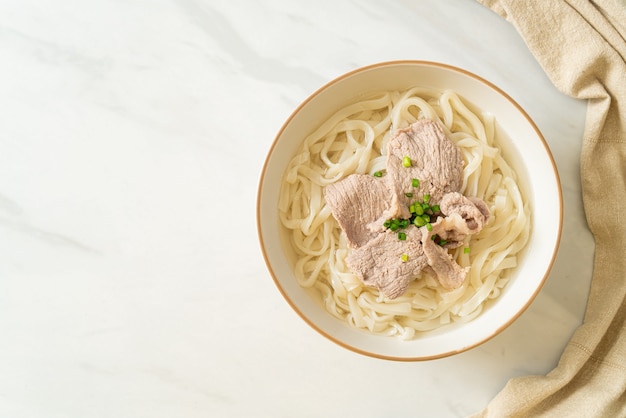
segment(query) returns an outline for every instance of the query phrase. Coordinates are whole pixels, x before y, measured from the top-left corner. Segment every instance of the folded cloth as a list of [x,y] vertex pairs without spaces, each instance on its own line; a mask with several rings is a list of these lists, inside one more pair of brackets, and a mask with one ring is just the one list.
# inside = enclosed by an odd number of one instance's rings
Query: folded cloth
[[594,268],[589,297],[583,322],[577,329],[565,349],[555,369],[544,376],[530,376],[511,379],[502,390],[476,417],[626,417],[626,77],[626,0],[541,0],[477,0],[513,24],[550,79],[561,92],[576,98],[587,100],[588,106],[580,161],[583,201],[587,222],[595,240]]

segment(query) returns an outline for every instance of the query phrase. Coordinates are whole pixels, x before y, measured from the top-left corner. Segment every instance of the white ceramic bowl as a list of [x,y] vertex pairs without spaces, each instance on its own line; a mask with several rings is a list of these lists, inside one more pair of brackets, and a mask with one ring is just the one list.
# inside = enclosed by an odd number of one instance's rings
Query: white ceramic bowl
[[[362,354],[380,358],[409,361],[439,358],[468,350],[492,338],[517,319],[530,304],[540,290],[550,271],[558,249],[562,226],[562,197],[559,178],[550,150],[540,132],[531,119],[513,99],[491,83],[467,71],[444,64],[420,61],[396,61],[381,63],[361,68],[343,75],[323,86],[297,107],[281,128],[268,154],[261,174],[257,199],[257,221],[260,244],[269,271],[276,285],[286,300],[302,319],[324,336],[346,348]],[[520,177],[519,181],[531,205],[532,221],[530,241],[510,281],[494,304],[469,323],[457,324],[424,334],[413,340],[403,341],[397,338],[378,336],[353,328],[328,314],[297,282],[292,267],[294,262],[292,252],[282,246],[281,231],[277,207],[281,179],[289,161],[296,152],[304,137],[336,111],[359,96],[370,91],[407,89],[415,86],[422,86],[443,90],[454,90],[479,109],[494,113],[498,126],[498,140],[505,156]]]

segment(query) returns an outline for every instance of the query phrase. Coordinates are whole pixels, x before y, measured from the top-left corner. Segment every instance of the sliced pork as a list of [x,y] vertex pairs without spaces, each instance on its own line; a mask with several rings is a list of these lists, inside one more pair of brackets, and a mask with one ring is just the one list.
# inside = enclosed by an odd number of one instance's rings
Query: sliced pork
[[446,242],[443,246],[446,248],[456,248],[462,245],[466,236],[480,232],[490,217],[490,211],[486,204],[480,199],[473,197],[467,197],[458,192],[454,192],[445,194],[440,203],[440,209],[443,216],[438,219],[436,223],[432,224],[432,235],[437,235],[437,237]]
[[427,264],[434,272],[440,285],[447,290],[452,290],[461,286],[465,279],[466,273],[466,269],[461,268],[452,258],[446,249],[435,242],[432,238],[435,234],[435,227],[432,231],[428,231],[425,227],[422,241],[424,253],[427,259]]
[[406,240],[399,240],[397,232],[387,231],[380,233],[373,239],[357,249],[352,250],[346,259],[347,264],[353,273],[357,275],[364,284],[378,289],[388,298],[393,299],[403,294],[411,282],[427,265],[427,259],[422,248],[422,230],[413,227],[406,230]]
[[349,245],[354,248],[359,247],[375,237],[382,228],[383,213],[389,208],[392,197],[392,192],[386,181],[369,175],[353,174],[335,183],[325,187],[325,199],[333,215],[344,232]]
[[[462,156],[458,147],[448,139],[438,123],[425,119],[416,122],[404,129],[398,130],[390,140],[388,145],[387,170],[390,182],[399,200],[399,213],[395,216],[405,218],[409,217],[408,207],[416,198],[421,201],[424,195],[428,193],[431,202],[438,203],[445,193],[459,191],[462,184],[463,166]],[[411,189],[412,179],[418,179],[420,183],[419,188],[415,190]],[[406,192],[411,192],[414,196],[406,197]]]
[[485,202],[480,199],[473,197],[467,197],[458,192],[453,192],[445,195],[440,203],[441,212],[446,216],[458,215],[464,220],[467,234],[473,233],[481,230],[490,217],[490,212]]
[[[346,260],[348,267],[366,285],[377,288],[386,298],[393,299],[404,293],[413,279],[423,270],[434,273],[443,288],[454,289],[460,286],[465,279],[466,271],[453,260],[447,249],[461,246],[467,236],[479,232],[490,218],[489,208],[482,200],[463,196],[459,191],[462,184],[463,159],[460,150],[450,141],[437,123],[430,120],[420,120],[407,128],[397,131],[388,143],[387,175],[380,178],[368,175],[354,174],[325,188],[325,199],[333,215],[343,230],[351,250]],[[418,227],[408,221],[417,215],[415,203],[421,204],[427,199],[430,205],[438,204],[439,208],[431,210],[427,225]],[[393,231],[386,228],[392,218],[405,220],[402,226]]]

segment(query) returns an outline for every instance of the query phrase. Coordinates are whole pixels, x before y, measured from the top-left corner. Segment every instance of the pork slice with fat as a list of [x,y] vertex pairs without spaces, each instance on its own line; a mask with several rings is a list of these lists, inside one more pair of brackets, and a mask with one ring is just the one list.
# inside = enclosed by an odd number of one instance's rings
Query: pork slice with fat
[[441,212],[445,217],[439,219],[437,223],[433,225],[433,234],[435,234],[440,238],[448,242],[443,247],[450,248],[455,248],[461,245],[466,236],[476,234],[482,230],[484,226],[490,218],[490,212],[488,207],[485,202],[480,199],[473,197],[467,197],[457,192],[454,192],[445,194],[440,203],[440,208]]

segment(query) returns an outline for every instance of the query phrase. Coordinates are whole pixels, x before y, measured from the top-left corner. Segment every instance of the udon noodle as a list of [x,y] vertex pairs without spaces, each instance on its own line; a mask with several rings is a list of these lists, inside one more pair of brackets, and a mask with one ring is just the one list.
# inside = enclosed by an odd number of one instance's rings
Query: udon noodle
[[[457,93],[450,91],[439,92],[425,88],[413,88],[405,91],[386,91],[368,96],[339,110],[304,139],[302,146],[287,166],[280,192],[279,214],[282,225],[289,232],[290,244],[298,255],[294,270],[299,284],[317,295],[328,312],[355,327],[377,334],[412,339],[422,333],[451,323],[469,321],[478,316],[489,302],[497,298],[510,279],[510,274],[530,235],[530,210],[518,186],[517,175],[503,157],[495,137],[495,121],[493,116],[473,111]],[[353,173],[370,174],[385,169],[387,143],[394,129],[404,128],[423,117],[438,121],[449,139],[461,149],[464,161],[462,194],[482,198],[490,208],[491,216],[486,226],[465,245],[450,252],[460,267],[470,267],[465,282],[460,288],[450,291],[441,288],[436,279],[425,272],[416,277],[404,294],[393,300],[387,300],[375,289],[364,285],[347,267],[344,260],[350,250],[338,224],[325,204],[323,188]]]

